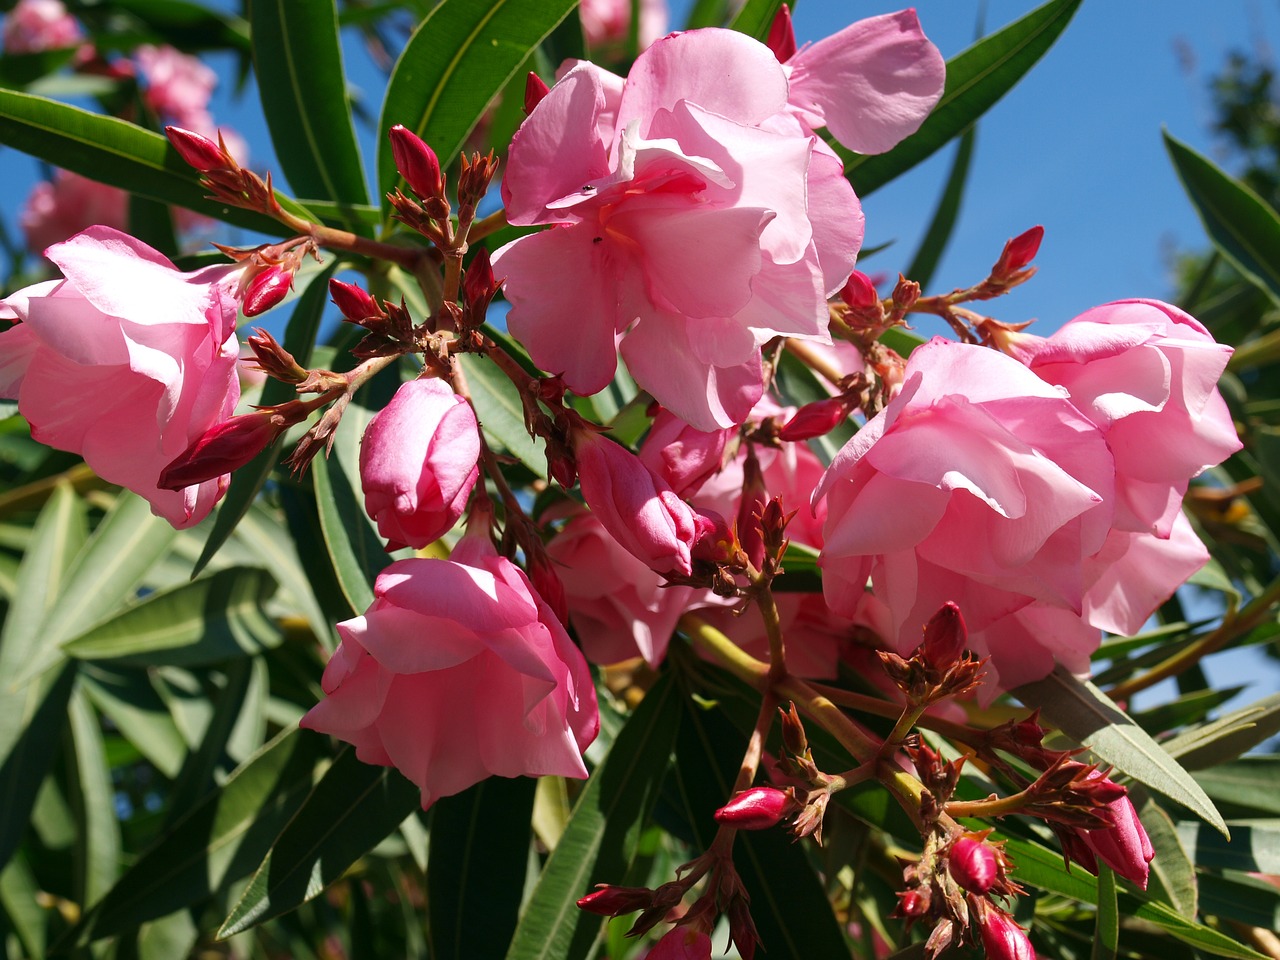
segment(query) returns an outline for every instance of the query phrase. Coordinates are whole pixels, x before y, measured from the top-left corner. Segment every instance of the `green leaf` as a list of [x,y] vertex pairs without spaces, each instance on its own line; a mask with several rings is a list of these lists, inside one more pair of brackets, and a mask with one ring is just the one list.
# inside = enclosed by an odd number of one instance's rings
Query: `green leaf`
[[0,907],[29,957],[46,957],[46,921],[45,908],[39,904],[40,886],[23,856],[14,857],[0,873]]
[[1273,694],[1207,724],[1185,731],[1161,744],[1185,769],[1194,770],[1210,767],[1234,759],[1280,732],[1280,694]]
[[845,163],[846,174],[859,196],[865,196],[925,159],[967,129],[1008,92],[1046,53],[1066,27],[1082,0],[1052,0],[997,32],[981,40],[949,61],[946,66],[946,85],[941,99],[917,132],[886,153],[876,156],[859,156],[833,143]]
[[421,802],[420,790],[396,770],[364,764],[355,757],[355,750],[347,747],[326,772],[272,846],[242,896],[216,935],[221,940],[293,909],[321,893],[326,886],[340,878],[347,868],[393,831]]
[[766,40],[775,17],[784,0],[747,0],[731,23],[731,28],[761,41]]
[[[1150,879],[1148,893],[1154,896],[1163,893],[1165,901],[1184,917],[1194,920],[1198,913],[1197,903],[1198,889],[1194,864],[1173,822],[1167,813],[1149,798],[1142,803],[1133,791],[1135,803],[1140,803],[1139,814],[1156,854],[1150,865]],[[1226,844],[1223,837],[1205,824],[1198,824],[1206,828],[1206,834]]]
[[295,193],[317,197],[336,203],[365,203],[368,198],[360,156],[347,99],[346,81],[334,0],[250,0],[249,9],[254,63],[263,109],[281,167]]
[[1196,865],[1221,870],[1226,869],[1280,875],[1280,818],[1275,819],[1235,820],[1227,821],[1232,835],[1229,841],[1197,822],[1185,821],[1176,824],[1177,835]]
[[1195,778],[1207,793],[1230,811],[1238,810],[1246,817],[1258,814],[1280,816],[1280,755],[1265,755],[1248,757],[1196,772]]
[[83,690],[77,690],[70,699],[69,727],[75,765],[75,794],[73,798],[80,830],[77,844],[80,902],[85,907],[95,904],[110,888],[117,876],[121,851],[121,836],[115,808],[115,796],[98,719]]
[[[465,140],[496,96],[530,54],[576,5],[577,0],[443,0],[428,13],[407,43],[390,76],[379,122],[378,181],[381,193],[393,192],[399,181],[387,135],[391,127],[400,123],[423,139],[447,166],[463,147]],[[390,208],[384,201],[384,216]]]
[[81,685],[98,711],[108,718],[123,737],[130,743],[166,778],[174,779],[180,770],[188,749],[166,706],[142,671],[115,671],[95,664],[81,666],[80,677]]
[[1246,874],[1229,871],[1221,876],[1209,872],[1201,875],[1201,906],[1203,914],[1231,920],[1266,930],[1280,930],[1280,891],[1269,882]]
[[127,11],[156,33],[158,38],[184,51],[230,48],[245,53],[250,51],[249,25],[242,17],[210,9],[205,5],[187,0],[112,0],[112,9]]
[[1107,865],[1099,864],[1099,869],[1097,889],[1098,907],[1091,960],[1112,960],[1116,955],[1119,937],[1119,919],[1115,875]]
[[56,72],[71,62],[77,51],[75,46],[58,49],[51,49],[28,53],[14,53],[6,52],[0,59],[0,87],[20,89],[48,75]]
[[501,957],[506,950],[515,930],[526,878],[530,830],[536,780],[525,777],[514,778],[490,777],[458,795],[440,799],[432,806],[427,881],[431,956],[437,960],[467,960],[474,957]]
[[[50,99],[9,90],[0,90],[0,141],[6,145],[73,172],[151,199],[184,207],[225,222],[272,235],[280,234],[281,224],[264,215],[206,200],[196,172],[185,163],[164,137],[123,120],[94,113]],[[286,210],[307,219],[315,219],[305,208],[277,191],[277,199]]]
[[1123,773],[1180,803],[1225,833],[1226,828],[1221,815],[1198,783],[1157,743],[1091,682],[1080,680],[1059,665],[1045,680],[1021,686],[1012,692],[1025,704],[1041,708],[1043,717],[1079,743],[1087,747],[1100,759],[1113,765]]
[[127,870],[112,889],[64,940],[77,946],[107,937],[226,892],[230,885],[255,870],[273,841],[309,793],[313,784],[313,770],[323,739],[295,729],[285,730],[237,769],[218,790],[210,792],[192,806]]
[[506,960],[561,960],[585,957],[602,932],[603,920],[578,909],[575,902],[599,882],[620,882],[636,854],[639,837],[657,795],[681,721],[678,688],[667,671],[649,691],[617,737],[606,759],[593,771],[553,852],[549,857],[521,917]]
[[1163,136],[1166,148],[1187,194],[1215,246],[1237,270],[1271,297],[1272,301],[1280,301],[1280,216],[1246,184],[1231,177],[1206,158],[1166,132]]
[[281,643],[280,631],[263,607],[276,590],[276,581],[266,570],[252,567],[229,567],[186,584],[150,595],[145,600],[98,624],[64,643],[62,649],[71,658],[93,660],[109,660],[118,665],[153,667],[158,665],[203,666],[252,655]]
[[[211,530],[192,572],[192,578],[200,573],[231,534],[252,505],[263,485],[278,461],[283,441],[282,436],[247,464],[234,472],[226,495],[219,505]],[[323,313],[328,304],[328,281],[341,263],[334,258],[323,271],[313,276],[299,298],[287,325],[282,346],[303,366],[308,367]],[[268,379],[259,404],[265,406],[283,403],[297,395],[291,386],[279,380]]]
[[957,220],[967,180],[977,129],[976,124],[964,132],[959,142],[947,181],[935,212],[919,248],[904,275],[924,288],[928,287],[949,241]]
[[483,431],[497,449],[519,459],[523,465],[541,477],[546,478],[546,460],[541,444],[530,436],[524,425],[523,409],[517,388],[505,374],[492,362],[485,358],[461,353],[459,358],[472,394],[472,400]]
[[371,605],[374,598],[372,585],[379,571],[391,562],[383,544],[368,524],[362,502],[353,489],[345,473],[334,457],[326,458],[322,455],[315,459],[310,467],[322,530],[334,573],[353,613],[361,613]]

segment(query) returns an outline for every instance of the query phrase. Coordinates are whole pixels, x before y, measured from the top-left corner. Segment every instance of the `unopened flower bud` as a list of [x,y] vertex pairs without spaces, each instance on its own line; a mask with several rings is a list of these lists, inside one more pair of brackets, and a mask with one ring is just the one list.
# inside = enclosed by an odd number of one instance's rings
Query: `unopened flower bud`
[[487,248],[481,247],[476,253],[464,274],[462,285],[463,299],[467,307],[466,314],[467,322],[474,327],[483,323],[488,306],[500,285],[495,282],[490,256]]
[[714,817],[717,822],[739,829],[750,830],[764,830],[776,825],[794,808],[794,803],[786,793],[773,787],[756,786],[738,794],[715,812]]
[[789,7],[786,3],[780,5],[771,26],[766,43],[780,63],[785,63],[796,53],[797,45]]
[[1155,854],[1152,844],[1124,787],[1114,782],[1095,770],[1089,779],[1095,784],[1090,794],[1095,800],[1104,802],[1103,816],[1110,822],[1110,826],[1098,829],[1085,829],[1080,831],[1080,836],[1093,853],[1117,873],[1145,890],[1149,876],[1149,864]]
[[948,601],[933,615],[925,626],[922,647],[923,656],[928,665],[936,670],[945,670],[955,664],[968,646],[967,628],[958,605],[952,601]]
[[948,870],[958,885],[969,892],[981,895],[986,893],[992,888],[999,874],[999,864],[997,854],[994,848],[984,841],[962,836],[952,844],[948,857]]
[[165,467],[158,480],[160,489],[177,490],[225,475],[247,464],[273,441],[294,420],[273,410],[265,410],[231,418],[210,428],[186,450]]
[[750,911],[749,903],[746,897],[739,895],[732,898],[725,913],[728,921],[731,940],[736,947],[742,960],[753,960],[759,940],[759,935]]
[[390,129],[389,134],[395,166],[416,195],[424,200],[440,196],[444,190],[439,161],[433,150],[415,134],[402,125],[398,124]]
[[357,285],[343,282],[332,278],[329,282],[329,290],[332,301],[348,321],[358,324],[369,318],[382,316],[384,311],[380,309],[374,297]]
[[307,379],[308,373],[284,347],[267,331],[257,327],[254,333],[247,338],[247,342],[253,353],[259,369],[272,378],[293,384],[301,383]]
[[221,147],[208,138],[192,131],[174,126],[166,126],[165,131],[168,140],[185,162],[201,173],[224,169],[228,166],[228,157]]
[[1038,225],[1007,241],[997,262],[992,269],[991,274],[998,279],[1003,279],[1027,266],[1036,256],[1044,235],[1044,227]]
[[1035,951],[1025,931],[1006,913],[994,907],[985,911],[980,923],[981,938],[988,960],[1036,960]]
[[785,711],[779,706],[780,724],[784,746],[790,755],[802,758],[808,756],[809,746],[803,724],[798,714],[795,704],[791,702]]
[[682,925],[674,928],[661,938],[647,954],[647,960],[710,960],[712,952],[712,941],[707,933],[688,925]]
[[270,265],[255,274],[246,287],[242,297],[242,311],[245,317],[253,317],[265,312],[284,300],[293,284],[293,271],[282,265]]
[[533,110],[549,92],[549,87],[537,74],[531,71],[527,74],[524,96],[524,112],[529,115]]
[[784,441],[793,442],[802,441],[825,435],[845,420],[847,414],[846,403],[842,398],[833,397],[807,404],[799,408],[796,412],[779,431],[778,438]]
[[918,890],[914,889],[897,893],[899,901],[895,914],[902,918],[919,918],[928,913],[930,901],[926,889]]
[[905,315],[920,297],[921,289],[919,284],[899,274],[899,279],[892,292],[892,297],[895,315],[900,316]]
[[839,296],[850,308],[859,311],[864,311],[878,308],[880,301],[878,293],[875,286],[867,275],[855,269],[840,291]]
[[653,902],[654,891],[647,888],[636,888],[599,884],[594,891],[577,900],[577,906],[582,910],[602,916],[618,916],[646,908]]

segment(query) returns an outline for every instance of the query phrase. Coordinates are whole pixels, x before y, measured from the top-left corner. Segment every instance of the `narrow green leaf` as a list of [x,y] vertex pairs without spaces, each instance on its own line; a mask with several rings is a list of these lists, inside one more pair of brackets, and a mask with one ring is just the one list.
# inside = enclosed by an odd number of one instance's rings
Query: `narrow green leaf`
[[[429,144],[446,165],[452,161],[485,111],[536,46],[562,21],[578,0],[443,0],[430,11],[410,38],[391,73],[379,123],[378,182],[382,194],[393,191],[399,182],[387,134],[393,125],[402,124]],[[384,215],[390,209],[384,202]]]
[[70,63],[77,51],[75,46],[58,49],[51,49],[28,53],[15,53],[7,52],[0,59],[0,87],[21,89],[38,80],[56,72]]
[[80,831],[77,844],[78,887],[82,906],[92,906],[111,888],[117,877],[121,852],[120,828],[116,817],[115,796],[98,719],[83,690],[77,690],[70,699],[69,728],[75,761],[75,803]]
[[459,357],[471,390],[473,404],[485,435],[492,440],[498,449],[520,460],[522,464],[542,478],[546,478],[546,459],[541,444],[530,436],[524,425],[523,409],[517,389],[507,376],[499,370],[495,364],[485,358],[461,353]]
[[1280,755],[1249,756],[1197,772],[1194,777],[1207,793],[1231,812],[1239,810],[1244,817],[1260,814],[1280,817]]
[[314,764],[324,740],[293,728],[284,731],[233,772],[218,790],[210,792],[193,805],[128,869],[102,901],[63,940],[77,946],[121,932],[184,907],[196,905],[225,892],[231,884],[254,871],[272,842],[312,789]]
[[[1162,893],[1165,901],[1183,917],[1193,920],[1198,916],[1198,889],[1194,863],[1189,855],[1172,820],[1166,812],[1148,797],[1143,803],[1134,790],[1134,803],[1139,804],[1139,815],[1156,854],[1150,865],[1149,895],[1158,896]],[[1207,834],[1224,843],[1222,836],[1201,823]]]
[[254,63],[263,109],[281,165],[295,193],[318,197],[336,203],[366,203],[368,196],[347,96],[346,81],[334,0],[250,0],[249,9]]
[[784,0],[747,0],[731,23],[731,28],[761,41],[766,39],[778,10],[783,4]]
[[1197,822],[1184,821],[1176,824],[1177,835],[1195,863],[1203,867],[1280,875],[1280,818],[1268,819],[1227,821],[1232,835],[1229,841]]
[[728,5],[727,0],[695,0],[689,13],[684,29],[688,30],[706,27],[720,27],[726,22],[728,11]]
[[[278,234],[282,228],[276,221],[263,215],[206,200],[196,172],[185,163],[164,137],[118,118],[97,114],[47,98],[8,90],[0,90],[0,142],[50,163],[142,196],[184,207],[228,223],[269,234]],[[277,198],[284,208],[307,219],[315,219],[305,208],[277,191]]]
[[1201,881],[1201,905],[1203,914],[1230,920],[1271,931],[1280,930],[1280,890],[1267,881],[1247,874],[1228,871],[1222,875],[1203,873]]
[[1108,866],[1099,863],[1098,883],[1097,887],[1098,903],[1095,931],[1091,956],[1093,960],[1112,960],[1116,955],[1119,937],[1119,917],[1117,901],[1115,874]]
[[1021,686],[1012,692],[1025,704],[1041,708],[1044,718],[1081,744],[1088,747],[1100,759],[1113,765],[1121,772],[1182,804],[1225,834],[1226,828],[1221,815],[1200,785],[1157,743],[1091,682],[1080,680],[1059,665],[1045,680]]
[[263,607],[276,590],[276,580],[264,569],[249,567],[229,567],[186,584],[150,595],[145,600],[103,621],[63,644],[64,653],[76,659],[113,661],[117,665],[152,667],[159,665],[205,666],[253,654],[279,644],[281,633]]
[[931,114],[917,132],[886,153],[878,156],[859,156],[838,145],[832,145],[845,162],[846,173],[859,196],[865,196],[925,159],[967,129],[1008,92],[1046,53],[1066,27],[1080,5],[1080,0],[1051,0],[1025,16],[983,39],[947,62],[945,91]]
[[474,957],[500,957],[506,951],[515,929],[527,873],[527,856],[536,780],[527,777],[513,778],[492,777],[457,795],[440,799],[431,809],[429,858],[427,876],[431,956],[437,960],[467,960]]
[[1187,769],[1194,770],[1210,767],[1234,759],[1280,732],[1280,694],[1274,694],[1204,725],[1183,732],[1163,743],[1164,748]]
[[356,758],[354,749],[347,748],[324,774],[262,860],[248,887],[216,935],[222,940],[292,909],[320,894],[326,886],[340,878],[347,868],[392,832],[421,801],[420,790],[396,770],[364,764]]
[[935,272],[952,234],[957,220],[966,184],[973,151],[977,127],[976,122],[960,139],[944,189],[921,244],[904,275],[924,288],[929,286]]
[[1280,216],[1247,185],[1231,177],[1206,158],[1166,132],[1164,136],[1165,145],[1184,188],[1214,245],[1237,270],[1270,296],[1273,301],[1280,302],[1280,232]]
[[112,0],[112,9],[126,11],[156,33],[158,38],[184,51],[231,48],[246,54],[250,49],[249,25],[243,18],[234,14],[221,12],[190,0]]
[[187,747],[168,710],[143,671],[116,671],[97,664],[87,664],[81,666],[80,677],[81,685],[99,712],[109,719],[123,737],[130,743],[166,778],[173,779],[177,776],[187,752]]
[[561,960],[584,957],[602,934],[603,920],[578,909],[575,901],[589,892],[596,883],[621,881],[637,852],[638,841],[664,775],[681,720],[678,689],[668,671],[659,678],[618,735],[606,759],[593,771],[555,848],[550,855],[520,919],[506,960]]
[[0,873],[0,907],[29,957],[46,957],[46,921],[45,908],[38,903],[40,886],[23,856],[14,857]]
[[[248,511],[277,462],[283,442],[281,437],[246,465],[233,472],[228,492],[218,507],[212,528],[192,572],[192,578],[198,576]],[[300,295],[285,331],[283,346],[304,367],[308,366],[322,317],[328,302],[328,281],[341,263],[334,258],[323,271],[314,275]],[[269,379],[264,388],[260,404],[264,406],[282,403],[296,395],[291,386],[279,380]]]
[[361,613],[373,603],[372,584],[379,570],[390,562],[383,545],[364,520],[362,505],[338,464],[320,455],[311,465],[310,471],[314,485],[321,526],[334,572],[353,613]]

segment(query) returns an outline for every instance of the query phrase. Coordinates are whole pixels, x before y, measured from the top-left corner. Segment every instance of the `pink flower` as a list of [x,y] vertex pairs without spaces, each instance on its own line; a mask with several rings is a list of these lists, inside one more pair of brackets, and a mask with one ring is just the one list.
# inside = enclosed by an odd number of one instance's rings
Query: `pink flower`
[[604,528],[620,545],[655,572],[688,575],[692,572],[691,550],[700,532],[693,510],[676,495],[665,482],[622,446],[588,429],[573,433],[573,445],[583,497]]
[[779,335],[828,342],[826,296],[844,284],[863,236],[861,210],[834,156],[815,153],[815,139],[788,118],[786,74],[767,47],[732,31],[710,29],[667,36],[639,56],[626,81],[585,61],[572,67],[532,112],[513,140],[502,190],[512,224],[552,224],[554,228],[520,238],[495,254],[494,270],[507,278],[511,331],[527,346],[533,359],[583,395],[597,392],[613,380],[619,348],[632,376],[666,408],[693,426],[708,431],[742,422],[762,392],[761,344]]
[[366,509],[392,550],[408,545],[420,549],[450,530],[461,515],[478,476],[480,445],[477,420],[469,403],[440,379],[418,379],[402,385],[389,403],[371,421],[365,431],[360,451],[360,474]]
[[[584,36],[592,47],[623,44],[630,34],[633,4],[636,0],[584,0],[579,7]],[[638,41],[640,50],[644,50],[666,33],[668,18],[666,0],[637,0],[640,4]]]
[[708,934],[690,925],[681,925],[675,927],[662,937],[648,953],[645,960],[710,960],[712,952],[712,943]]
[[908,362],[904,390],[839,452],[813,496],[814,505],[826,500],[828,512],[822,558],[825,597],[834,611],[851,616],[856,612],[868,580],[893,617],[893,632],[884,638],[903,655],[918,645],[921,627],[946,601],[957,603],[970,630],[970,648],[991,658],[990,668],[1005,687],[1047,674],[1056,654],[1079,670],[1079,644],[1058,648],[1058,634],[1046,630],[1033,648],[1005,645],[993,625],[1036,603],[1048,613],[1070,616],[1095,646],[1101,637],[1081,621],[1087,587],[1084,563],[1103,548],[1111,527],[1114,463],[1101,433],[1055,388],[997,351],[938,339],[917,349]]
[[15,398],[37,441],[80,454],[102,478],[129,488],[151,502],[153,512],[181,529],[201,521],[226,490],[227,475],[173,492],[156,486],[162,469],[213,426],[230,417],[238,399],[235,282],[239,268],[231,263],[180,274],[169,260],[136,239],[106,227],[94,227],[45,251],[67,279],[35,284],[0,301],[0,317],[22,321],[0,333],[0,396]]
[[146,44],[137,48],[134,55],[139,68],[147,83],[144,97],[148,105],[160,116],[180,126],[204,133],[213,127],[208,111],[208,104],[217,81],[217,74],[199,59],[182,53],[170,46],[157,46]]
[[612,664],[639,656],[654,668],[663,660],[680,615],[695,604],[695,596],[710,594],[685,586],[664,586],[664,579],[622,547],[594,515],[585,511],[575,514],[547,546],[547,553],[554,562],[565,592],[571,622],[586,657],[593,663]]
[[300,725],[352,742],[362,762],[396,767],[421,789],[423,808],[491,776],[588,776],[581,754],[598,733],[599,722],[595,694],[587,665],[551,611],[532,590],[524,573],[494,551],[485,535],[467,535],[455,548],[451,560],[409,559],[392,564],[376,578],[374,602],[364,615],[337,625],[342,640],[321,678],[327,697],[308,712]]
[[639,451],[640,460],[651,470],[667,482],[678,495],[699,488],[703,482],[722,468],[722,461],[728,441],[737,431],[729,429],[719,429],[708,432],[695,429],[664,409],[658,412]]
[[76,19],[70,15],[61,0],[19,0],[5,18],[1,41],[5,53],[12,54],[34,53],[49,49],[75,46],[82,40],[83,34]]
[[[1111,827],[1079,831],[1079,835],[1090,850],[1110,868],[1142,889],[1146,890],[1149,876],[1149,865],[1156,853],[1131,801],[1126,795],[1105,805],[1105,814],[1111,822]],[[1087,779],[1101,779],[1112,783],[1097,770]]]
[[34,253],[42,253],[47,247],[64,240],[95,224],[123,230],[128,226],[128,195],[118,188],[96,182],[69,171],[59,169],[54,171],[52,180],[37,182],[18,218],[25,236],[27,248]]

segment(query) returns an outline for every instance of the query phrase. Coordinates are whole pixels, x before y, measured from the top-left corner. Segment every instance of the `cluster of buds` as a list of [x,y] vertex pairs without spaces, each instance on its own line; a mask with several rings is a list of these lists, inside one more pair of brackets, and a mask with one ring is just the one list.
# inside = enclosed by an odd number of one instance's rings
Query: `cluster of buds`
[[798,810],[791,821],[790,830],[796,839],[812,836],[817,843],[821,844],[823,822],[832,794],[846,785],[843,778],[826,774],[817,767],[802,723],[794,703],[789,703],[786,709],[779,707],[779,717],[783,743],[783,751],[776,764],[778,773],[793,783],[784,790],[791,802],[791,808]]
[[1036,268],[1029,265],[1036,256],[1044,235],[1044,227],[1038,225],[1006,242],[998,259],[992,268],[989,275],[978,288],[972,299],[989,299],[1005,294],[1011,289],[1029,280],[1036,273]]
[[274,217],[279,216],[282,212],[272,187],[270,173],[264,180],[251,171],[240,167],[228,149],[220,132],[217,143],[202,135],[176,126],[167,126],[165,132],[171,144],[184,161],[201,174],[201,182],[210,192],[209,198],[218,202],[261,212]]
[[907,659],[888,651],[880,651],[879,655],[886,673],[913,706],[923,707],[951,697],[962,696],[973,691],[981,682],[983,661],[967,652],[968,637],[966,625],[957,604],[949,602],[941,607],[925,625],[923,641]]

